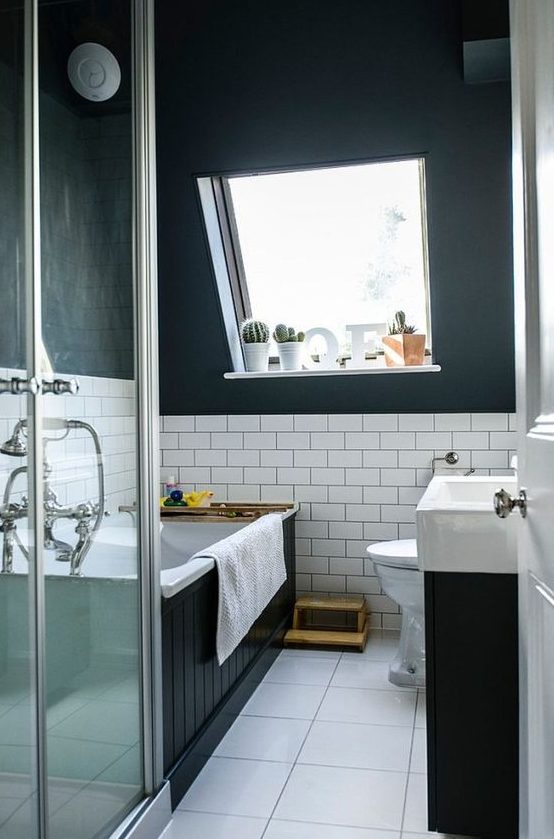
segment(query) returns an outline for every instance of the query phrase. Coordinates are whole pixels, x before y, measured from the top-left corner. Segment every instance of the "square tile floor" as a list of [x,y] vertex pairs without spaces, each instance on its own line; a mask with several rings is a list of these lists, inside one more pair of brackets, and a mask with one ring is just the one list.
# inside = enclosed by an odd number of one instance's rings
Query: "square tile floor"
[[[117,819],[141,794],[139,737],[138,672],[136,667],[124,666],[119,662],[110,667],[103,663],[93,664],[67,682],[66,688],[49,697],[47,717],[50,834],[53,839],[83,839],[94,836],[112,819]],[[0,678],[0,793],[0,839],[29,839],[31,796],[30,768],[32,756],[31,743],[31,711],[26,678],[10,673]]]
[[374,630],[363,653],[286,650],[282,652],[214,754],[178,806],[162,839],[333,839],[421,839],[443,835],[426,832],[425,691],[396,688],[388,682],[388,663],[398,643],[398,633]]

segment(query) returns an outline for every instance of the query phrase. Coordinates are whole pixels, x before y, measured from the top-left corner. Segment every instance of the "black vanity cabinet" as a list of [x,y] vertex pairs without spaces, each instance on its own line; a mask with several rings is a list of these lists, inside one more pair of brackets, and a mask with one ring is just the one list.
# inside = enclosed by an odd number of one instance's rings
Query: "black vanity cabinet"
[[428,779],[429,829],[450,834],[477,836],[481,839],[518,839],[518,648],[517,625],[517,574],[477,574],[425,572],[425,591],[427,675]]

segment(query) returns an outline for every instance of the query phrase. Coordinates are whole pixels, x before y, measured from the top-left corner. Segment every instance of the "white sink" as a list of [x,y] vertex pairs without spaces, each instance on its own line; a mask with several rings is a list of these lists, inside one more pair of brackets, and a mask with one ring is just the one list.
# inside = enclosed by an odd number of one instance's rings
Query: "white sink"
[[418,558],[419,568],[424,571],[483,573],[517,573],[516,537],[518,514],[514,513],[506,519],[499,519],[494,512],[493,499],[495,491],[502,487],[512,495],[516,494],[516,476],[437,476],[432,479],[416,510]]

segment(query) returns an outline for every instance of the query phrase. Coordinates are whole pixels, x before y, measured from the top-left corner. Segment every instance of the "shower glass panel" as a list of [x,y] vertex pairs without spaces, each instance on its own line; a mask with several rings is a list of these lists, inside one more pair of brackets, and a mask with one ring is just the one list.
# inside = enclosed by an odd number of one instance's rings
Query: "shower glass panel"
[[145,815],[162,782],[157,704],[160,686],[151,661],[159,659],[159,622],[152,623],[152,613],[160,608],[157,510],[138,485],[154,486],[156,425],[155,336],[153,186],[149,181],[153,156],[150,70],[152,5],[146,0],[0,0],[0,839],[107,839],[128,816]]
[[26,145],[24,133],[25,89],[24,13],[21,5],[9,3],[0,8],[0,529],[0,839],[37,836],[36,775],[37,740],[35,708],[36,660],[33,642],[35,606],[34,595],[35,589],[34,556],[27,558],[19,546],[23,542],[28,553],[29,523],[32,519],[27,464],[22,448],[26,443],[23,427],[15,428],[19,420],[27,421],[27,396],[9,391],[19,388],[27,378],[27,352],[25,320],[27,281],[25,259],[25,163]]
[[63,382],[44,395],[45,523],[44,549],[46,646],[48,839],[107,837],[125,814],[143,797],[140,651],[140,562],[137,544],[137,455],[134,357],[132,11],[130,0],[84,0],[69,2],[39,2],[39,97],[41,220],[42,331],[49,382]]

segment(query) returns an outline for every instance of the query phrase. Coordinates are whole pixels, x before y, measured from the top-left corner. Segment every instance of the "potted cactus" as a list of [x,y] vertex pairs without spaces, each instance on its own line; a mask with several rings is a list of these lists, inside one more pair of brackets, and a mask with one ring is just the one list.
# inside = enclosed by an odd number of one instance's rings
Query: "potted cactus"
[[266,372],[268,368],[269,348],[269,327],[261,321],[257,321],[253,319],[248,319],[241,325],[240,332],[242,341],[246,370],[250,372]]
[[277,344],[281,369],[290,371],[294,370],[298,370],[302,368],[302,358],[305,336],[303,332],[296,333],[294,327],[288,327],[284,324],[280,323],[274,328],[273,337]]
[[424,364],[426,336],[422,334],[416,334],[416,326],[406,324],[406,317],[404,311],[397,311],[392,324],[389,325],[389,334],[381,338],[384,348],[385,362],[387,366],[416,366]]

